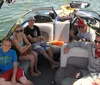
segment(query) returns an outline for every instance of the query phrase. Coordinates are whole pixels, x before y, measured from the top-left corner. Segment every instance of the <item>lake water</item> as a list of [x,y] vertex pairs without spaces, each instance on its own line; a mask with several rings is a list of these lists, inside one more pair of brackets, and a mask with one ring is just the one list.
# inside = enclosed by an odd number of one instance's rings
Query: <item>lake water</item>
[[[22,10],[26,10],[25,9],[27,5],[27,10],[29,10],[33,8],[43,7],[47,7],[52,6],[56,9],[59,9],[61,5],[67,3],[71,1],[69,0],[15,0],[17,1],[13,4],[6,4],[5,2],[0,10],[0,37],[4,36],[10,28],[19,18],[23,12],[26,12]],[[100,5],[98,0],[82,0],[80,1],[85,1],[90,3],[91,4],[89,8],[86,9],[90,10],[95,11],[99,13],[100,15]],[[74,0],[76,1],[78,0]]]

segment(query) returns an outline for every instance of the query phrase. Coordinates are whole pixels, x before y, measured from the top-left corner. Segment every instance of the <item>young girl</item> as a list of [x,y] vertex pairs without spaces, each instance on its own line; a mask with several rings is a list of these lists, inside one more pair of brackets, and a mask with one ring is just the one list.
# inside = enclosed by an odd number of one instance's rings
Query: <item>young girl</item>
[[37,53],[36,52],[31,50],[31,45],[27,38],[26,37],[23,31],[23,28],[19,25],[17,25],[15,30],[14,30],[12,39],[13,43],[17,49],[18,50],[19,58],[20,62],[22,60],[29,60],[30,62],[30,66],[31,76],[37,76],[41,74],[41,73],[37,68]]

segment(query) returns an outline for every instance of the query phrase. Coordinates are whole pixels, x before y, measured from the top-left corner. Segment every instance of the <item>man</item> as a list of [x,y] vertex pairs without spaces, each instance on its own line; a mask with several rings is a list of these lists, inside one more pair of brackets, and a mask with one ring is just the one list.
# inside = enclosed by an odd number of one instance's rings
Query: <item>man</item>
[[85,41],[90,41],[90,42],[95,40],[95,35],[96,37],[95,31],[87,25],[85,20],[83,19],[78,19],[77,23],[78,31],[79,31],[77,35],[78,36],[74,35],[74,34],[71,30],[70,33],[71,38],[72,36],[72,41],[76,40]]
[[[24,73],[22,69],[18,66],[17,60],[17,56],[15,51],[9,48],[11,48],[11,40],[9,39],[7,40],[5,40],[0,49],[0,85],[33,85],[31,81],[27,80],[27,79],[24,75]],[[19,81],[21,83],[16,83]]]
[[[33,50],[35,50],[36,52],[43,54],[44,57],[47,58],[52,64],[56,64],[57,66],[58,62],[56,62],[53,60],[53,53],[51,48],[50,45],[47,45],[45,41],[45,38],[43,36],[41,36],[40,30],[38,26],[34,25],[35,19],[33,17],[30,17],[28,18],[28,26],[24,29],[24,31],[28,39],[29,39],[30,42],[32,43],[32,48],[33,48]],[[48,55],[46,51],[48,51]],[[47,50],[45,51],[45,50]]]
[[100,29],[97,30],[98,33],[95,40],[95,43],[85,42],[74,42],[70,44],[67,45],[64,49],[64,53],[68,53],[68,51],[69,51],[71,47],[81,47],[87,49],[89,53],[89,63],[88,67],[89,73],[88,75],[76,81],[73,85],[100,85]]

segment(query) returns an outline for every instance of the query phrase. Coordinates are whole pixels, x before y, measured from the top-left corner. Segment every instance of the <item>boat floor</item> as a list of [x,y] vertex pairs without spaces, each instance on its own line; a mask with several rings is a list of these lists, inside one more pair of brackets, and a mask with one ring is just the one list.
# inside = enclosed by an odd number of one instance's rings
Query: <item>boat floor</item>
[[37,77],[33,77],[29,76],[28,79],[32,81],[34,84],[35,85],[55,85],[57,84],[53,83],[55,75],[55,71],[56,72],[58,68],[56,68],[52,69],[50,65],[51,64],[43,64],[39,66],[39,70],[41,71],[41,75]]

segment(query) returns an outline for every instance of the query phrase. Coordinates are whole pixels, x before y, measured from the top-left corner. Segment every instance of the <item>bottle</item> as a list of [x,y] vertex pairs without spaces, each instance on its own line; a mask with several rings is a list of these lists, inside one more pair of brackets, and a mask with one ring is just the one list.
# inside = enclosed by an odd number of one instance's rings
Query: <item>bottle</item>
[[34,34],[34,36],[37,37],[38,35],[37,36],[37,31],[35,29]]

